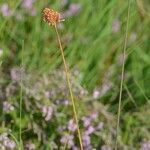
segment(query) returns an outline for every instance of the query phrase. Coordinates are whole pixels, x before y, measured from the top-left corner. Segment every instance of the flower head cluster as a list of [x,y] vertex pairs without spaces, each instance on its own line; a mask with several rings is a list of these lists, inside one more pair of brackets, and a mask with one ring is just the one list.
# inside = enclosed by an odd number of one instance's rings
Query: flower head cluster
[[8,113],[14,110],[14,106],[12,106],[9,102],[5,101],[3,103],[3,111],[6,113]]
[[73,132],[77,129],[77,125],[73,119],[71,119],[68,124],[68,130]]
[[36,0],[23,0],[22,4],[22,8],[23,8],[28,11],[28,12],[31,16],[35,16],[36,12],[35,8],[33,7],[33,3],[34,4]]
[[8,4],[6,3],[2,4],[2,6],[0,8],[0,12],[2,13],[3,17],[8,17],[12,15],[12,12],[9,8]]
[[30,10],[33,8],[33,3],[34,5],[35,0],[23,0],[22,5],[22,7],[27,9]]
[[53,108],[50,106],[43,106],[42,109],[42,114],[44,118],[45,116],[45,120],[48,121],[52,118],[53,112]]
[[35,144],[31,143],[26,143],[25,148],[28,150],[35,150],[36,148]]
[[150,141],[145,141],[141,143],[141,150],[150,150]]
[[15,150],[16,146],[16,143],[12,140],[9,138],[7,133],[2,133],[0,136],[0,149],[3,150],[7,149],[11,150]]
[[43,20],[49,24],[50,25],[56,25],[60,20],[60,14],[57,12],[51,9],[47,8],[46,7],[43,11]]
[[73,142],[74,138],[74,137],[75,136],[71,135],[66,134],[66,135],[62,137],[60,141],[62,144],[66,144],[67,142],[67,146],[68,148],[72,148],[74,145],[74,140]]
[[81,7],[82,6],[78,3],[73,3],[71,4],[70,5],[68,10],[67,10],[62,14],[63,18],[65,18],[70,17],[75,15],[80,11]]

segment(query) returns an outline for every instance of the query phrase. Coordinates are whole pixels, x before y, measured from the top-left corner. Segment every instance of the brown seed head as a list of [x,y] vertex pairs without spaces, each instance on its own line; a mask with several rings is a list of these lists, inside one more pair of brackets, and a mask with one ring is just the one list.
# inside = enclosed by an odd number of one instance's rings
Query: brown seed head
[[43,20],[49,24],[50,25],[55,25],[59,22],[61,21],[60,18],[60,14],[57,12],[51,9],[47,8],[46,7],[43,11]]

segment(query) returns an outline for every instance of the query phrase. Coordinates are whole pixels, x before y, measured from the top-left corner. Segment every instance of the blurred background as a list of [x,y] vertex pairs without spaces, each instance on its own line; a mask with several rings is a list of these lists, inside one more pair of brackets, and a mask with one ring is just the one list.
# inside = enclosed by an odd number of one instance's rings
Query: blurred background
[[[115,145],[116,127],[119,96],[123,55],[123,48],[125,35],[128,6],[128,1],[108,0],[47,0],[43,1],[35,0],[0,0],[0,104],[1,108],[0,113],[0,149],[10,149],[17,150],[19,146],[20,130],[21,128],[22,149],[29,150],[42,150],[65,149],[65,144],[67,140],[66,149],[79,150],[79,144],[76,129],[76,125],[73,118],[73,113],[65,76],[63,65],[56,34],[54,28],[43,22],[42,15],[42,10],[46,7],[51,8],[59,12],[65,21],[58,24],[58,28],[64,50],[66,60],[70,71],[72,87],[77,106],[80,126],[82,134],[82,139],[85,150],[113,150]],[[149,102],[150,94],[150,4],[149,0],[130,0],[130,13],[129,24],[125,62],[125,74],[123,86],[121,111],[120,126],[118,142],[118,149],[137,150],[150,150],[150,100]],[[20,110],[22,111],[20,123]],[[19,103],[22,102],[22,107]]]

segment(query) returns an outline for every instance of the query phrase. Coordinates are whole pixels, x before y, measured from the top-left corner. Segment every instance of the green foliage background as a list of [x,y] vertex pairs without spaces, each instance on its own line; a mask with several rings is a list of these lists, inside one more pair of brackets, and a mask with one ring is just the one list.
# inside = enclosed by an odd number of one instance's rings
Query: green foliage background
[[[121,69],[121,63],[126,24],[128,2],[126,0],[122,1],[114,0],[85,0],[75,1],[71,0],[69,3],[76,2],[81,4],[81,10],[77,15],[67,18],[63,24],[63,29],[59,30],[63,44],[66,59],[71,72],[77,68],[81,74],[77,77],[77,82],[91,93],[92,93],[95,88],[101,88],[107,74],[109,77],[109,81],[112,85],[111,89],[102,97],[97,101],[109,106],[107,110],[116,116],[117,111],[119,92]],[[50,27],[42,21],[42,11],[45,5],[61,12],[68,8],[62,8],[59,1],[36,1],[35,6],[37,13],[34,17],[29,15],[28,12],[22,10],[20,6],[21,1],[15,0],[16,1],[7,0],[15,16],[16,15],[23,14],[24,16],[23,20],[16,20],[16,17],[7,18],[0,16],[0,46],[4,51],[2,68],[5,75],[6,82],[9,82],[8,72],[12,67],[21,65],[21,60],[23,56],[23,65],[26,70],[30,72],[38,72],[38,74],[46,74],[62,67],[62,60],[57,41],[55,32],[53,27]],[[140,127],[147,130],[149,125],[149,120],[148,115],[149,111],[146,105],[149,106],[150,88],[150,8],[150,3],[148,0],[144,0],[142,5],[138,5],[138,0],[131,0],[131,4],[128,36],[128,40],[126,53],[127,53],[125,65],[125,78],[123,87],[122,110],[121,118],[122,136],[125,143],[131,145],[130,141],[137,143],[139,142],[133,139],[137,136],[138,128],[134,133],[134,127]],[[119,19],[121,25],[120,29],[117,33],[113,33],[112,29],[112,25],[115,19]],[[133,33],[135,33],[136,37],[135,41],[130,40]],[[5,0],[1,0],[0,5],[5,2]]]

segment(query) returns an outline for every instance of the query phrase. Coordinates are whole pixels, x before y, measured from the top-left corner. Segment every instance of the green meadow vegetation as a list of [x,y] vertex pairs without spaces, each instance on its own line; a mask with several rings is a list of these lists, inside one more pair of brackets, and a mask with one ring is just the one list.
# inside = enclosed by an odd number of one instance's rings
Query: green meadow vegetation
[[[66,80],[66,75],[57,37],[54,26],[50,26],[43,21],[42,11],[46,7],[58,11],[65,20],[57,24],[58,31],[60,36],[67,67],[76,108],[79,126],[84,150],[150,150],[150,64],[150,4],[149,0],[72,0],[47,0],[43,1],[33,0],[0,0],[0,108],[0,150],[51,150],[55,149],[62,150],[78,150],[82,149],[77,130],[77,125],[73,110],[69,91]],[[118,128],[118,133],[116,133],[118,111],[120,95],[121,92],[120,114]],[[124,62],[124,78],[121,76]],[[120,87],[121,79],[122,81],[122,92]]]

